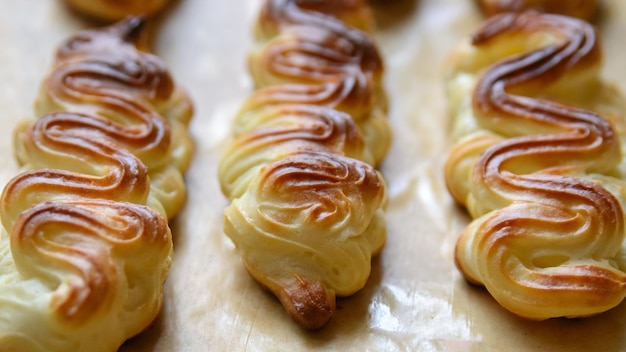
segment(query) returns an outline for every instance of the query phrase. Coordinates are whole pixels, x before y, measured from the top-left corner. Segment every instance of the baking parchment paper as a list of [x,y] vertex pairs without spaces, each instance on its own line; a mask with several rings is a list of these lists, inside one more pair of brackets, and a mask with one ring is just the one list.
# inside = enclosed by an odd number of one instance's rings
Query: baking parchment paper
[[[219,189],[216,172],[217,163],[231,135],[232,117],[253,88],[245,63],[252,41],[252,25],[261,0],[180,0],[175,2],[154,22],[152,50],[167,62],[175,79],[190,92],[197,110],[190,128],[196,144],[196,154],[186,177],[189,193],[184,211],[171,223],[175,244],[175,259],[166,285],[163,312],[145,332],[125,343],[121,351],[327,351],[626,351],[626,304],[593,318],[573,320],[557,319],[537,323],[518,318],[501,308],[483,289],[467,285],[453,265],[454,240],[470,219],[455,205],[446,191],[442,170],[450,143],[443,83],[443,66],[446,56],[461,39],[471,34],[483,19],[472,0],[379,0],[372,3],[379,26],[375,36],[386,63],[385,83],[390,97],[390,119],[394,134],[393,146],[381,168],[390,189],[387,213],[388,239],[384,252],[373,261],[372,275],[366,287],[351,298],[339,299],[336,315],[322,331],[311,333],[296,327],[273,296],[262,290],[247,273],[229,239],[222,232],[222,212],[227,203]],[[32,114],[32,106],[39,83],[49,69],[57,44],[77,30],[97,25],[70,11],[60,0],[0,0],[0,184],[4,184],[19,171],[13,158],[12,129],[20,118]],[[626,92],[626,2],[618,0],[601,2],[601,12],[595,21],[604,40],[605,60],[604,76]]]

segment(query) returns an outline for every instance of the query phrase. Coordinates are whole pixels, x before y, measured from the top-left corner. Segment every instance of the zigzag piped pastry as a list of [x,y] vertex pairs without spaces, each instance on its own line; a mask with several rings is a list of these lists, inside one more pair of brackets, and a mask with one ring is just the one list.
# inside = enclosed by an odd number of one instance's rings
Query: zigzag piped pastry
[[624,128],[622,99],[597,75],[601,65],[601,52],[596,31],[585,21],[563,16],[523,13],[498,15],[487,21],[479,31],[453,55],[447,84],[457,141],[447,161],[445,173],[449,191],[475,218],[459,238],[456,249],[457,266],[469,281],[483,285],[502,306],[521,316],[533,319],[588,316],[608,310],[621,302],[626,294],[626,268],[622,248],[624,241],[624,202],[626,195],[623,181],[621,148]]
[[368,34],[361,30],[370,30],[372,25],[371,13],[362,1],[274,1],[264,2],[257,26],[257,46],[250,56],[250,69],[258,90],[245,102],[234,122],[235,140],[226,150],[219,166],[219,177],[224,194],[232,201],[225,211],[225,232],[233,241],[251,275],[276,295],[294,320],[306,329],[317,329],[325,325],[335,312],[335,297],[351,295],[364,286],[370,274],[371,257],[381,250],[385,241],[384,205],[386,197],[384,180],[372,165],[379,163],[387,152],[391,136],[386,117],[386,102],[381,83],[382,65],[378,52]]
[[127,339],[138,333],[152,322],[161,307],[163,285],[171,263],[172,242],[167,220],[178,212],[184,200],[186,190],[182,175],[189,163],[192,150],[186,127],[192,112],[190,100],[174,83],[162,62],[153,55],[137,50],[134,44],[143,25],[140,18],[130,18],[111,27],[80,32],[61,45],[49,76],[42,83],[35,109],[38,119],[23,122],[15,131],[15,152],[23,171],[9,182],[2,193],[0,213],[4,230],[0,243],[0,351],[115,351]]

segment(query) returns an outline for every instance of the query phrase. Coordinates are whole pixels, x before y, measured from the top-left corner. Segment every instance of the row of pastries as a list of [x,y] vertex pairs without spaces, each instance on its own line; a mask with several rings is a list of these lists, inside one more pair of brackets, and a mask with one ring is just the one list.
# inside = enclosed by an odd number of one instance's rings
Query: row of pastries
[[[179,213],[185,202],[187,189],[183,175],[190,165],[194,146],[188,128],[193,112],[192,102],[184,89],[175,82],[164,62],[145,48],[146,17],[126,17],[125,10],[109,12],[107,6],[94,9],[92,5],[109,2],[70,2],[93,15],[103,13],[104,20],[126,18],[109,26],[81,31],[61,42],[46,76],[41,80],[32,115],[19,122],[14,128],[14,154],[21,171],[5,185],[0,200],[2,231],[0,241],[0,351],[115,351],[129,338],[138,334],[151,324],[160,312],[163,300],[163,288],[172,262],[173,240],[168,222]],[[143,12],[143,8],[133,8],[130,12]]]

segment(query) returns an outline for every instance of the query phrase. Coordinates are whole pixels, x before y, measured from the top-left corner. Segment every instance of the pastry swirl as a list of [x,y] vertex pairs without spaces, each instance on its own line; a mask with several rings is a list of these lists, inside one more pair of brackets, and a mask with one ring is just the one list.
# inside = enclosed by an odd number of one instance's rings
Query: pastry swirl
[[185,128],[191,113],[191,104],[182,90],[176,86],[160,59],[135,49],[134,42],[143,24],[140,18],[130,18],[107,28],[80,32],[60,46],[57,59],[47,79],[42,83],[35,111],[39,118],[23,122],[15,131],[15,154],[24,171],[5,185],[0,204],[0,212],[4,233],[0,240],[0,350],[39,351],[114,351],[127,339],[142,331],[157,316],[162,300],[162,288],[171,264],[172,241],[167,219],[175,216],[185,196],[186,189],[181,177],[191,153],[191,142]]
[[388,149],[390,130],[385,116],[386,104],[381,84],[382,62],[373,42],[366,33],[348,25],[343,19],[348,18],[369,28],[372,21],[368,8],[361,1],[291,1],[271,0],[264,3],[257,25],[258,46],[249,57],[250,71],[258,88],[243,105],[234,122],[235,139],[224,153],[219,166],[219,178],[223,192],[232,202],[225,210],[225,233],[231,238],[251,275],[276,295],[294,321],[306,329],[318,329],[324,326],[334,314],[336,296],[350,296],[364,286],[371,270],[371,257],[382,249],[386,235],[383,210],[386,194],[384,180],[372,166],[380,162]]
[[[371,166],[340,154],[320,151],[298,153],[267,165],[252,182],[248,190],[242,197],[235,199],[225,213],[227,225],[239,228],[234,230],[247,236],[232,237],[238,249],[246,259],[246,265],[254,276],[261,269],[275,271],[281,269],[272,262],[289,263],[300,276],[320,279],[339,296],[349,296],[364,285],[369,274],[371,253],[378,253],[385,241],[384,222],[380,205],[384,200],[383,185],[379,175]],[[271,272],[271,277],[276,278],[283,276],[281,272]]]
[[43,201],[64,200],[70,197],[117,200],[145,204],[150,190],[147,167],[122,144],[111,144],[123,140],[96,134],[107,127],[114,126],[110,121],[87,115],[78,115],[67,113],[53,113],[44,116],[23,133],[23,138],[20,142],[23,148],[22,156],[27,156],[29,170],[15,177],[5,186],[0,211],[2,222],[8,230],[12,228],[17,216],[27,209]]
[[[588,23],[573,18],[530,13],[504,14],[493,17],[473,36],[471,45],[463,46],[453,59],[449,90],[460,138],[452,150],[446,166],[446,180],[451,193],[475,218],[460,236],[456,249],[457,266],[469,281],[483,285],[502,306],[521,316],[533,319],[588,316],[608,310],[621,302],[626,294],[626,277],[620,251],[624,238],[623,183],[617,167],[621,161],[620,137],[611,121],[618,116],[602,116],[590,109],[569,104],[548,99],[559,96],[559,91],[589,89],[606,90],[597,75],[601,54],[596,32]],[[469,86],[473,91],[472,101],[463,101],[456,98]],[[592,100],[595,93],[587,91],[583,95]]]
[[[101,200],[78,200],[62,202],[46,202],[37,204],[21,214],[11,233],[11,248],[17,270],[25,276],[42,278],[49,286],[59,286],[51,296],[51,307],[61,318],[74,325],[89,323],[89,319],[101,310],[101,314],[111,314],[106,311],[117,301],[121,300],[130,302],[128,295],[119,295],[123,277],[140,274],[123,268],[111,257],[127,251],[134,252],[138,250],[146,251],[139,257],[129,258],[126,264],[130,269],[133,265],[142,265],[143,256],[154,256],[162,261],[168,256],[170,236],[164,219],[148,207],[125,202],[116,202]],[[165,270],[150,278],[152,285],[160,285],[165,275]],[[156,296],[157,290],[146,290],[140,294],[145,297]],[[141,300],[136,299],[133,306],[140,308]],[[51,266],[57,270],[50,271]],[[152,297],[149,301],[157,299]]]
[[122,1],[116,0],[65,0],[68,6],[90,17],[101,21],[112,22],[121,20],[128,16],[136,16],[138,15],[151,16],[162,10],[167,4],[168,0],[126,0]]
[[[189,166],[193,149],[192,141],[187,131],[192,112],[192,106],[186,94],[174,84],[162,61],[155,56],[137,49],[134,44],[139,38],[144,21],[138,17],[129,19],[101,30],[86,30],[67,40],[59,49],[56,66],[42,84],[35,106],[36,116],[43,116],[51,112],[64,111],[110,120],[112,124],[99,133],[112,134],[148,167],[151,181],[151,207],[160,208],[170,218],[176,215],[184,203],[185,195],[185,186],[182,174]],[[21,156],[25,142],[19,142],[20,138],[28,138],[17,132],[17,160],[28,166],[33,156]],[[43,154],[44,161],[50,156]]]
[[244,193],[254,175],[258,173],[260,168],[274,161],[279,160],[299,151],[318,150],[326,150],[362,160],[372,160],[365,146],[362,134],[349,115],[329,108],[303,104],[297,105],[284,104],[276,106],[262,113],[245,115],[253,119],[248,121],[236,120],[236,134],[241,135],[228,149],[220,163],[218,172],[222,181],[222,191],[228,198],[238,198]]
[[[367,34],[352,27],[332,16],[334,8],[341,9],[344,2],[346,6],[356,6],[354,1],[340,1],[331,6],[316,5],[327,9],[326,14],[307,10],[301,7],[309,3],[305,1],[269,1],[261,13],[273,13],[274,25],[281,29],[274,37],[264,36],[250,56],[249,61],[250,70],[258,89],[244,104],[244,110],[251,110],[258,106],[289,103],[299,103],[320,105],[346,112],[354,119],[363,132],[366,142],[375,159],[374,164],[380,163],[386,154],[391,140],[391,133],[386,119],[387,101],[381,81],[383,68],[382,61],[374,43]],[[259,20],[260,26],[267,21],[262,15]],[[294,24],[294,18],[303,17],[302,21]]]

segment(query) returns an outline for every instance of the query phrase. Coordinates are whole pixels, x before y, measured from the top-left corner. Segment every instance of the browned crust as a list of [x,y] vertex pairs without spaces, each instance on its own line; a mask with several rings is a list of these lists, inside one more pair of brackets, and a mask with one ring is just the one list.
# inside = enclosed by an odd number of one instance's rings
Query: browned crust
[[568,0],[564,1],[560,0],[477,0],[480,4],[482,10],[486,16],[493,16],[497,14],[508,12],[522,12],[528,10],[534,10],[539,12],[559,14],[569,16],[590,20],[595,14],[597,10],[597,0]]

